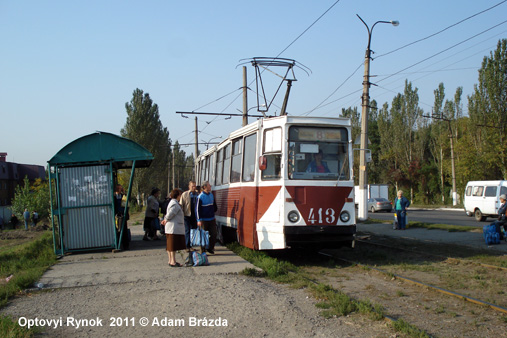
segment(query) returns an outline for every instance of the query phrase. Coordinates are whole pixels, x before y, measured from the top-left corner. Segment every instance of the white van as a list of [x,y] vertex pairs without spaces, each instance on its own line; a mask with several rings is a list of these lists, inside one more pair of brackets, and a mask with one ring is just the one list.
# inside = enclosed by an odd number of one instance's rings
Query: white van
[[464,201],[464,208],[467,216],[475,216],[476,221],[485,221],[487,217],[497,217],[499,206],[500,208],[499,196],[503,194],[507,194],[507,181],[503,180],[496,181],[469,181],[466,187]]

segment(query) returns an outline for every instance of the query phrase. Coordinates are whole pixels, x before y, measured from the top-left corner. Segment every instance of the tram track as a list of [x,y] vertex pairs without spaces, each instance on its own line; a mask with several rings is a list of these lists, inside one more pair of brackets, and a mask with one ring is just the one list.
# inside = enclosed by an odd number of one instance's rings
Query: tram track
[[507,271],[507,267],[498,266],[498,265],[487,264],[468,259],[464,259],[460,258],[444,256],[431,253],[418,251],[384,244],[380,243],[373,242],[360,239],[356,239],[356,243],[357,242],[369,245],[381,247],[394,250],[401,250],[403,251],[426,256],[433,257],[446,260],[451,259],[454,261],[468,264],[472,263],[479,266],[492,269],[496,269],[500,270]]
[[507,308],[484,301],[449,290],[410,278],[397,274],[392,273],[388,271],[375,267],[355,262],[330,254],[322,252],[319,252],[320,255],[331,257],[334,259],[343,261],[349,264],[355,265],[359,267],[370,269],[384,274],[392,276],[397,279],[419,286],[427,288],[438,292],[444,294],[458,298],[472,303],[488,307],[494,310],[502,313],[507,315]]

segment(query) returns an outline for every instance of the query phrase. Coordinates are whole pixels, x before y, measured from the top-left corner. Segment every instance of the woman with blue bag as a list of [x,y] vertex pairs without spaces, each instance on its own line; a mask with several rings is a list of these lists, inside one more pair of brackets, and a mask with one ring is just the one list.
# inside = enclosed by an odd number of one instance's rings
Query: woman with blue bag
[[167,208],[167,211],[161,224],[165,226],[166,242],[166,250],[168,254],[169,261],[168,263],[170,267],[181,267],[182,265],[176,261],[176,251],[186,249],[185,238],[184,216],[183,211],[179,203],[182,193],[181,189],[173,189],[170,194],[171,200]]

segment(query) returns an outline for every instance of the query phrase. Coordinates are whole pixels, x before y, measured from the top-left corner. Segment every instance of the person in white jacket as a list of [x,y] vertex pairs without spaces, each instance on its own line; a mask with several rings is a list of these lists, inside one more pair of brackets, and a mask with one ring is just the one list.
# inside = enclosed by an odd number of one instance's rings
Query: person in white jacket
[[167,211],[161,224],[165,226],[166,242],[166,250],[168,254],[169,261],[168,263],[170,267],[181,267],[180,263],[176,262],[176,251],[186,249],[185,238],[185,230],[183,209],[179,203],[183,192],[179,189],[175,189],[171,191],[170,196],[171,200],[167,208]]

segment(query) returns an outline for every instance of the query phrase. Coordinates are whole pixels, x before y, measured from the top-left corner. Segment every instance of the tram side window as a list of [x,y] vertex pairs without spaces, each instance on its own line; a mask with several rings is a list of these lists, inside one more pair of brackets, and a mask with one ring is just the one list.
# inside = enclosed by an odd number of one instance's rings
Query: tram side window
[[205,181],[209,181],[209,174],[210,160],[210,156],[207,156],[204,162],[205,172],[204,179]]
[[218,151],[218,153],[216,163],[216,177],[215,185],[221,185],[222,183],[223,164],[223,160],[224,148],[223,148]]
[[265,130],[264,135],[264,144],[263,155],[266,160],[266,169],[262,171],[262,180],[276,180],[281,178],[281,162],[282,140],[282,133],[281,128],[272,128],[274,129]]
[[231,154],[231,144],[229,144],[225,147],[224,154],[223,171],[222,180],[222,184],[228,184],[230,181],[230,174]]
[[238,139],[233,141],[232,146],[232,153],[231,174],[231,183],[240,182],[241,174],[241,157],[242,139],[240,138]]
[[242,178],[243,182],[250,182],[254,180],[255,176],[256,147],[257,139],[257,134],[253,134],[248,136],[244,140],[244,153]]
[[203,183],[206,179],[205,178],[205,159],[203,158],[202,157],[200,163],[199,161],[200,171],[200,179]]

